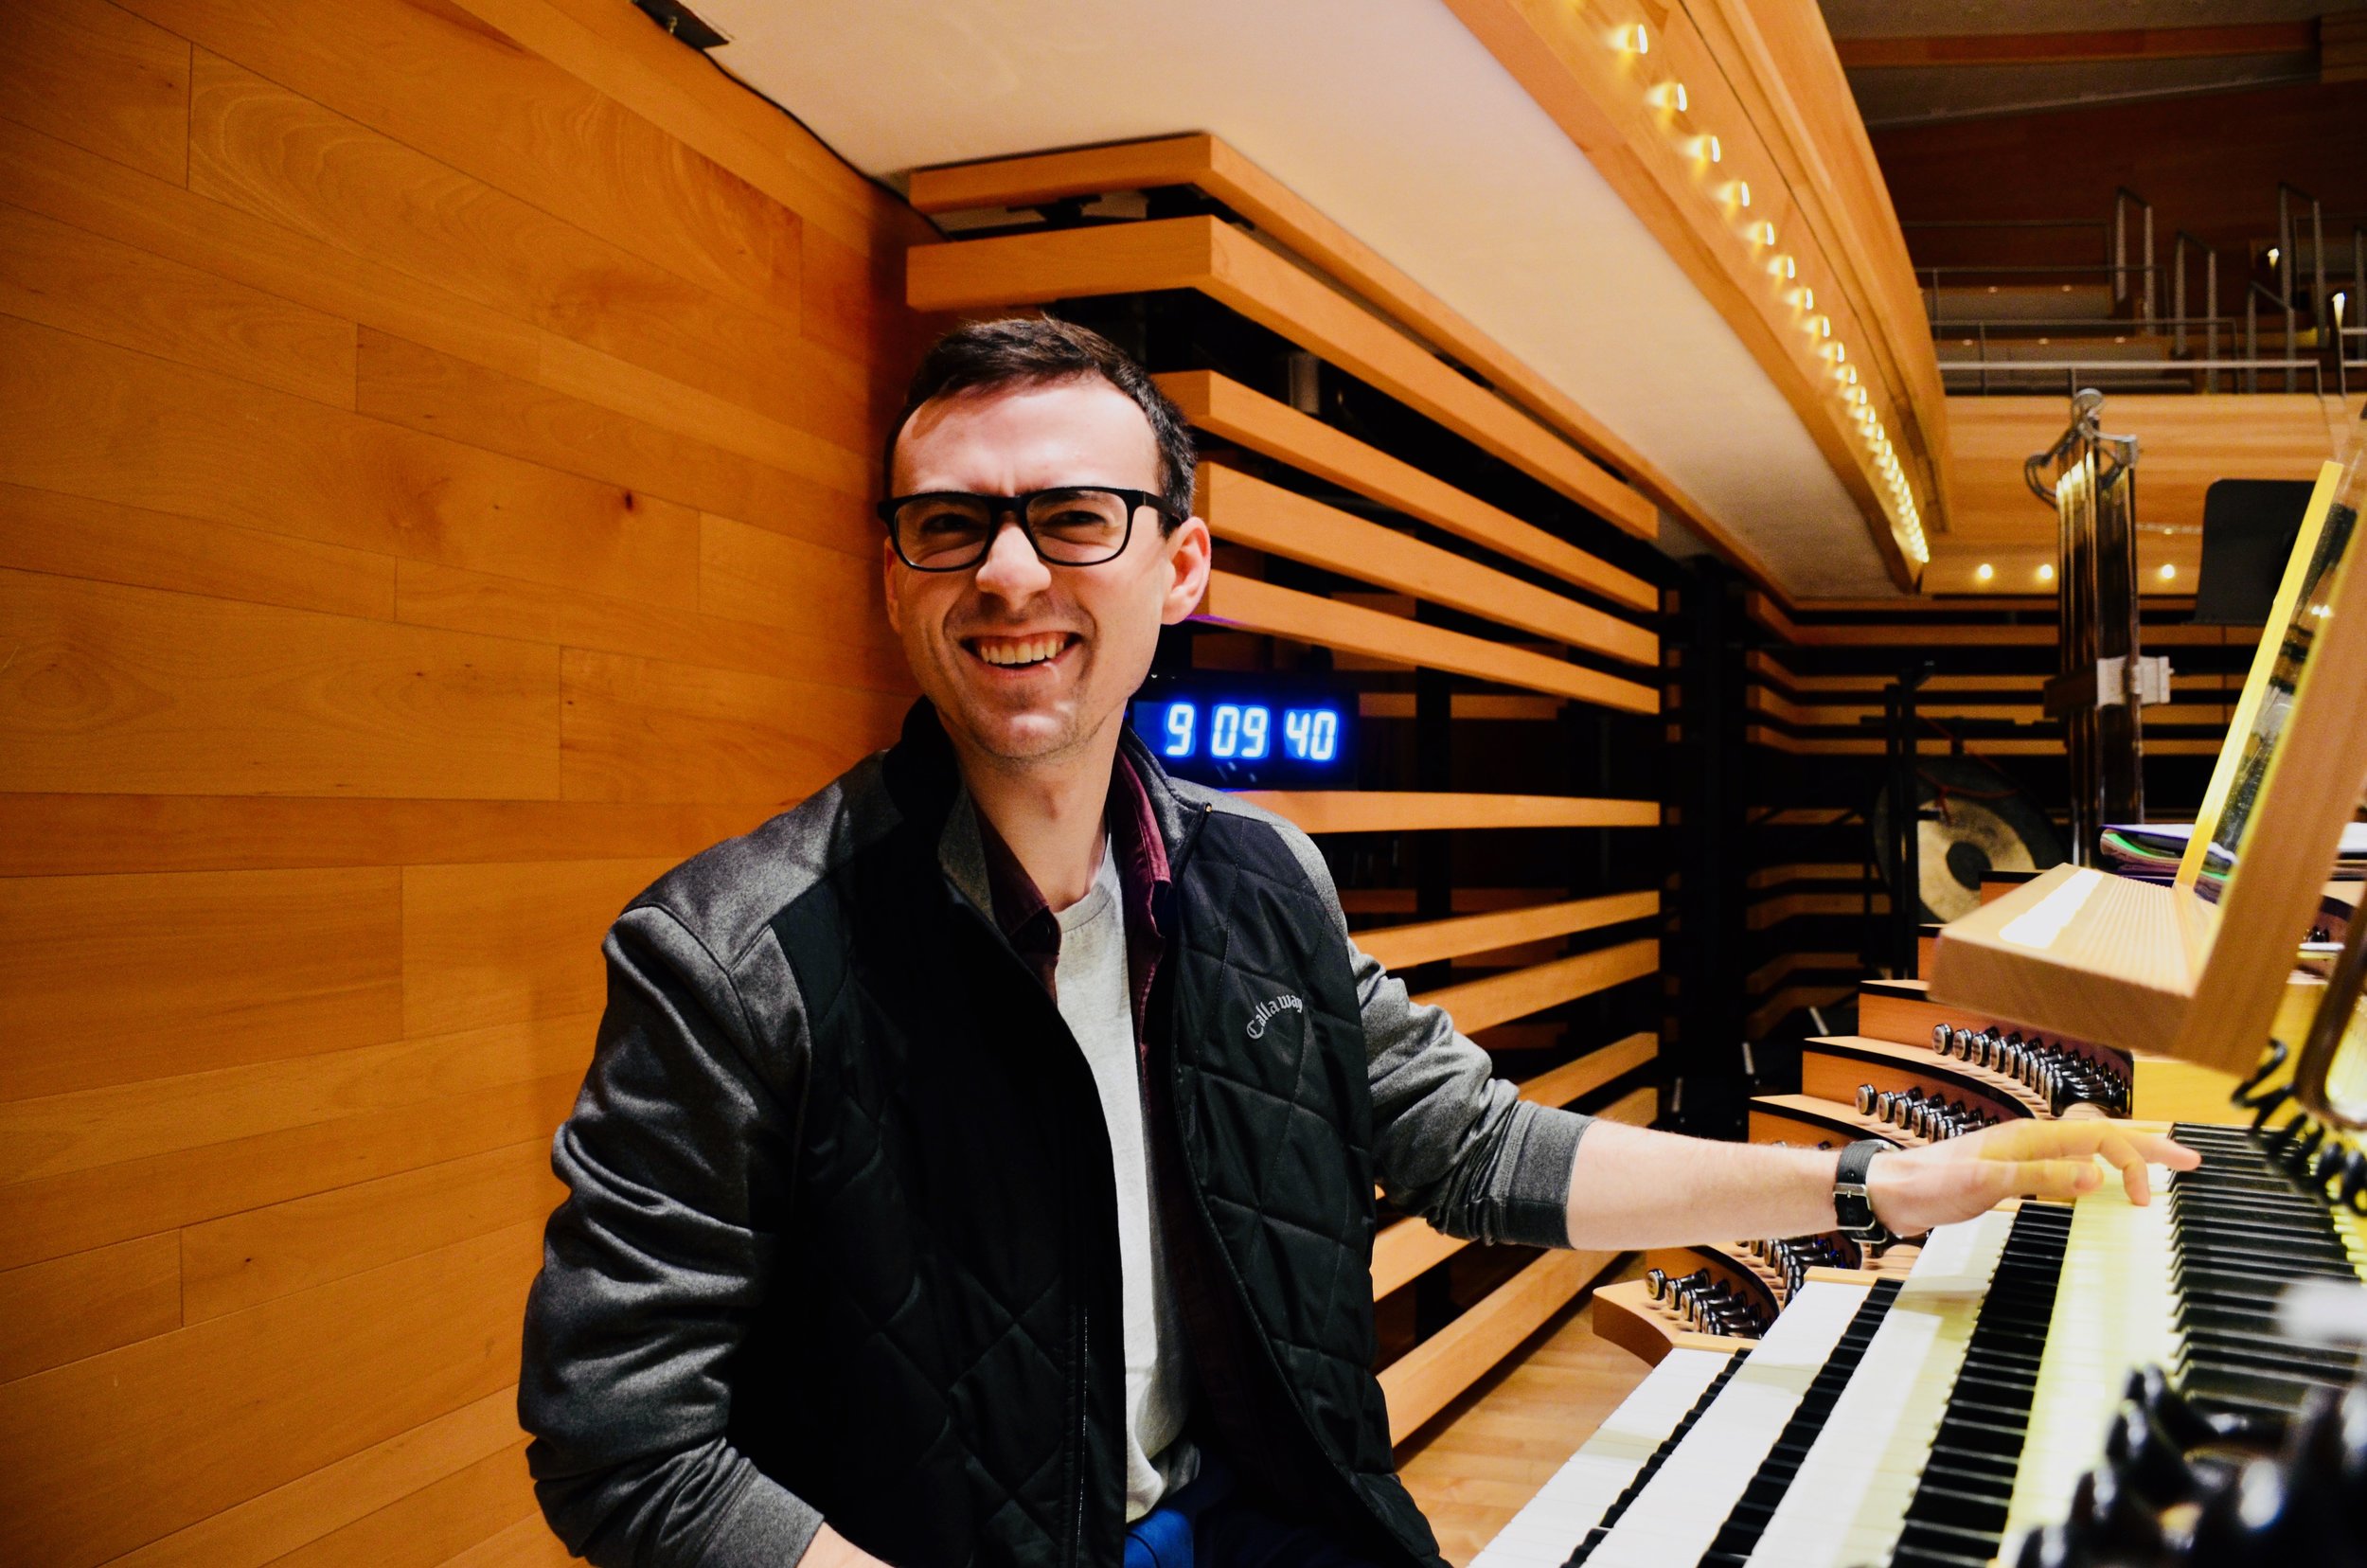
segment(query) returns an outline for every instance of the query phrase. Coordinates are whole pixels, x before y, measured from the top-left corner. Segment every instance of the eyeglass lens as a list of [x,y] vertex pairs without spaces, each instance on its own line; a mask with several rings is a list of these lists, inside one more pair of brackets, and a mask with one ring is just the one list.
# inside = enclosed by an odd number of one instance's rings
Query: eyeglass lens
[[[1026,498],[1024,527],[1041,557],[1050,562],[1072,565],[1096,564],[1117,556],[1127,542],[1131,511],[1129,500],[1112,491],[1090,489],[1069,489],[1037,493]],[[952,569],[983,559],[1002,510],[1009,509],[981,498],[950,495],[914,498],[896,510],[894,521],[899,550],[913,565],[925,569]]]

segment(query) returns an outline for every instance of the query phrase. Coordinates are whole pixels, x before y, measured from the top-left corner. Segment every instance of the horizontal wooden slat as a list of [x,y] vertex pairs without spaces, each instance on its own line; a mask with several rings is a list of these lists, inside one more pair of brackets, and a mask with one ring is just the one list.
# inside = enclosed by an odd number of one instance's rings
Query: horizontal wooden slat
[[851,367],[807,344],[792,324],[704,289],[557,216],[482,183],[201,47],[191,68],[189,187],[192,191],[441,284],[501,312],[741,404],[758,408],[852,450],[866,443],[869,415]]
[[1623,1255],[1616,1252],[1553,1251],[1535,1260],[1504,1285],[1380,1372],[1379,1381],[1389,1410],[1391,1442],[1402,1442],[1544,1324]]
[[1798,893],[1784,894],[1753,902],[1746,909],[1745,919],[1748,930],[1763,930],[1790,918],[1816,916],[1858,916],[1888,913],[1889,897],[1874,882],[1866,892]]
[[518,1436],[515,1387],[500,1389],[400,1434],[149,1543],[116,1559],[111,1568],[264,1568],[295,1550],[510,1446]]
[[[0,1187],[0,1265],[14,1267],[337,1186],[550,1134],[578,1093],[596,1019],[578,1018],[479,1031],[429,1042],[431,1077],[397,1089],[363,1082],[347,1101],[320,1106],[320,1086],[306,1083],[294,1108],[283,1107],[275,1083],[261,1103],[206,1104],[180,1147]],[[215,1140],[206,1133],[234,1116],[258,1130]],[[485,1061],[453,1062],[449,1054],[472,1047],[496,1053]],[[511,1040],[526,1040],[541,1053],[531,1060],[501,1049]],[[403,1055],[391,1051],[366,1059],[361,1078]],[[185,1080],[169,1080],[169,1092],[188,1093]]]
[[[0,881],[0,1011],[9,1022],[0,1036],[0,1102],[276,1059],[329,1053],[396,1040],[400,1034],[400,878],[391,868],[333,869],[15,879]],[[52,1153],[20,1140],[0,1151],[0,1167],[17,1170]]]
[[1212,217],[1190,217],[918,247],[908,258],[907,302],[925,312],[1034,303],[1077,296],[1194,288],[1348,370],[1639,537],[1654,538],[1658,526],[1655,507],[1531,418],[1466,378],[1378,317],[1237,229]]
[[[841,605],[837,615],[796,617],[767,602],[763,590],[769,584],[774,600],[793,600],[833,572],[798,573],[805,553],[843,566],[846,559],[798,541],[750,530],[785,549],[742,551],[717,574],[738,573],[718,595],[733,607],[761,612],[762,621],[641,603],[426,562],[399,562],[396,616],[402,622],[600,652],[624,654],[881,692],[908,702],[917,690],[901,650],[880,634],[873,594]],[[836,635],[827,630],[833,621],[845,630]],[[737,528],[719,518],[707,522]]]
[[2097,27],[1990,34],[1852,37],[1834,41],[1834,50],[1844,68],[2059,63],[2307,53],[2318,46],[2317,25],[2306,19],[2181,27]]
[[[873,650],[896,646],[883,611],[877,533],[864,534],[865,551],[854,556],[754,525],[707,514],[701,519],[700,609],[708,615],[775,626],[857,648],[868,644]],[[689,647],[678,655],[696,663],[696,649]]]
[[1216,462],[1201,465],[1198,507],[1217,537],[1325,568],[1632,664],[1657,663],[1660,640],[1649,631],[1478,563]]
[[1635,712],[1658,712],[1657,689],[1527,650],[1315,595],[1281,588],[1233,572],[1214,572],[1197,618],[1398,663],[1437,668]]
[[[1383,1226],[1376,1236],[1372,1268],[1375,1299],[1384,1296],[1470,1244],[1468,1238],[1448,1236],[1421,1219],[1410,1216]],[[1522,1097],[1557,1106],[1651,1060],[1657,1049],[1656,1037],[1641,1033],[1591,1053],[1522,1085]],[[1595,1114],[1597,1118],[1647,1127],[1657,1117],[1657,1090],[1648,1086],[1632,1092]]]
[[285,0],[274,13],[226,0],[130,0],[130,8],[199,45],[519,199],[556,212],[643,259],[704,289],[794,322],[799,309],[799,223],[795,213],[515,41],[459,11],[377,0]]
[[402,870],[403,997],[405,1032],[412,1037],[596,1010],[606,992],[600,946],[610,924],[629,901],[671,866],[666,860],[633,860],[460,865],[413,865]]
[[0,1384],[179,1327],[182,1323],[181,1271],[177,1238],[166,1233],[77,1254],[0,1273],[0,1320],[9,1327],[0,1337]]
[[565,1568],[576,1559],[538,1511],[519,1520],[444,1562],[440,1568]]
[[0,793],[0,876],[44,877],[77,874],[491,862],[660,856],[678,859],[756,825],[772,812],[762,806],[662,805],[503,801],[366,800],[276,797],[30,793]]
[[505,1448],[334,1531],[280,1559],[273,1568],[344,1568],[352,1564],[444,1564],[510,1525],[528,1519],[548,1532],[536,1501],[525,1456],[527,1438],[521,1434]]
[[1444,1009],[1465,1034],[1522,1017],[1655,972],[1659,965],[1659,942],[1645,938],[1427,992],[1413,1000]]
[[[1771,726],[1752,725],[1746,730],[1747,742],[1795,755],[1878,756],[1885,753],[1885,742],[1878,739],[1797,737]],[[1982,737],[1975,743],[1978,753],[1995,756],[2062,756],[2064,742],[2058,738]],[[2216,756],[2222,747],[2221,739],[2147,736],[2144,745],[2147,756]],[[1958,743],[1947,736],[1930,735],[1917,739],[1918,755],[1952,756]]]
[[9,1518],[15,1551],[50,1568],[88,1568],[479,1399],[514,1380],[525,1288],[541,1256],[539,1221],[0,1385],[0,1514]]
[[0,567],[367,618],[394,618],[397,561],[391,557],[47,491],[0,484]]
[[1453,534],[1637,610],[1657,612],[1659,591],[1646,580],[1611,565],[1397,458],[1215,371],[1181,371],[1154,378],[1200,429],[1326,479]]
[[335,406],[353,407],[357,328],[349,322],[15,207],[0,205],[0,312],[111,344],[243,379]]
[[[1561,1108],[1653,1061],[1659,1053],[1659,1037],[1648,1031],[1628,1035],[1530,1078],[1521,1084],[1521,1097],[1541,1105]],[[1647,1126],[1658,1113],[1655,1094],[1639,1089],[1593,1114],[1599,1118]]]
[[[1450,718],[1454,721],[1550,722],[1559,720],[1565,700],[1544,696],[1505,693],[1465,692],[1450,694]],[[1413,720],[1416,714],[1416,698],[1413,692],[1365,692],[1358,693],[1358,713],[1363,719]]]
[[1873,874],[1865,863],[1794,863],[1765,866],[1748,873],[1744,881],[1745,888],[1755,891],[1797,882],[1863,882]]
[[64,138],[101,156],[177,185],[186,176],[190,49],[186,40],[140,20],[104,0],[60,0],[54,4],[11,9],[0,32],[0,102],[8,118]]
[[854,498],[802,475],[519,377],[510,376],[366,326],[360,330],[356,405],[364,414],[748,523],[875,562],[878,527]]
[[0,622],[9,626],[15,655],[0,675],[0,787],[13,791],[547,797],[559,794],[560,691],[556,650],[466,634],[24,573],[0,572]]
[[571,649],[562,653],[564,793],[569,799],[650,802],[751,802],[781,808],[825,786],[861,757],[892,742],[911,700],[903,693],[870,691]]
[[1659,894],[1646,890],[1555,902],[1496,913],[1468,916],[1359,933],[1355,939],[1360,949],[1387,968],[1401,969],[1442,959],[1476,953],[1648,917],[1660,910]]
[[[1806,647],[1833,646],[2001,646],[2053,647],[2058,640],[2056,627],[2043,623],[2002,624],[1994,622],[1935,623],[1921,617],[1893,622],[1865,621],[1797,622],[1769,595],[1752,591],[1745,599],[1751,616],[1789,644]],[[2175,646],[2249,648],[2258,639],[2256,629],[2183,624],[2145,626],[2140,642],[2148,647]]]
[[1241,799],[1277,812],[1308,833],[1509,828],[1616,828],[1658,826],[1661,811],[1656,801],[1534,795],[1344,791],[1249,791],[1240,793]]
[[697,515],[683,507],[224,378],[0,316],[0,352],[17,372],[0,383],[0,481],[382,553],[507,575],[648,602],[694,607],[697,594]]
[[1702,510],[1661,472],[1578,404],[1501,345],[1220,138],[1197,134],[916,170],[907,195],[921,212],[938,212],[985,205],[1018,205],[1055,197],[1188,184],[1217,198],[1244,219],[1488,378],[1503,392],[1681,515],[1699,518]]
[[222,1218],[182,1231],[178,1302],[187,1322],[202,1321],[548,1214],[566,1194],[551,1173],[549,1140],[537,1139]]

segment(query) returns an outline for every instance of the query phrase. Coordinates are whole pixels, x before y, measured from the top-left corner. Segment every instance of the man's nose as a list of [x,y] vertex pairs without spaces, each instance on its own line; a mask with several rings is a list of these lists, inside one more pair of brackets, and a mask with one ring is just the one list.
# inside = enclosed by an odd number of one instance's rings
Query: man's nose
[[1051,576],[1016,516],[1006,513],[990,540],[987,553],[975,569],[975,579],[981,592],[1018,603],[1047,588]]

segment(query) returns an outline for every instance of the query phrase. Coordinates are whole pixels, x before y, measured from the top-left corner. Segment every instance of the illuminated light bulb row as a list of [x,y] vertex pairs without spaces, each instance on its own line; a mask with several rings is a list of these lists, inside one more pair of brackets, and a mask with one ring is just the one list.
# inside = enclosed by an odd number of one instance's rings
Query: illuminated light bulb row
[[[1816,312],[1814,290],[1804,283],[1785,296],[1805,318],[1804,329],[1818,342],[1818,354],[1830,365],[1842,386],[1842,397],[1885,483],[1894,529],[1907,554],[1920,566],[1931,557],[1911,486],[1855,366],[1848,365],[1845,345],[1835,339],[1830,315]],[[1775,251],[1779,237],[1771,220],[1751,223],[1743,238],[1769,256],[1769,273],[1782,284],[1797,283],[1800,269],[1792,253]],[[1671,116],[1689,112],[1689,97],[1682,82],[1672,78],[1646,86],[1643,97],[1648,106]],[[1648,58],[1652,39],[1645,23],[1633,23],[1615,29],[1608,42],[1616,52],[1633,59]],[[1722,164],[1723,145],[1715,134],[1698,133],[1681,142],[1682,151],[1703,168]],[[1710,195],[1732,210],[1747,211],[1753,202],[1748,181],[1736,179],[1714,187]]]
[[[1998,573],[1993,562],[1982,561],[1975,566],[1973,576],[1976,581],[1985,583],[1994,580]],[[2034,576],[2041,584],[2054,582],[2057,570],[2053,562],[2042,562],[2037,566]],[[2175,581],[2178,576],[2176,563],[2163,562],[2157,569],[2156,575],[2161,581]]]

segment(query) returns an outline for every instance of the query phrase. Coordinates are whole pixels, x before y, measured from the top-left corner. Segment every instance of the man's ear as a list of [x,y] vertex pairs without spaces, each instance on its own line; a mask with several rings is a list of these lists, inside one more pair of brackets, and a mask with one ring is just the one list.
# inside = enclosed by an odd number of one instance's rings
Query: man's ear
[[886,617],[890,628],[900,636],[900,608],[896,590],[898,573],[901,564],[895,552],[893,542],[883,537],[881,543],[882,572],[882,593]]
[[1211,568],[1213,543],[1208,527],[1203,519],[1194,515],[1182,523],[1166,542],[1167,556],[1174,577],[1163,599],[1162,624],[1179,624],[1198,609],[1205,596]]

